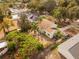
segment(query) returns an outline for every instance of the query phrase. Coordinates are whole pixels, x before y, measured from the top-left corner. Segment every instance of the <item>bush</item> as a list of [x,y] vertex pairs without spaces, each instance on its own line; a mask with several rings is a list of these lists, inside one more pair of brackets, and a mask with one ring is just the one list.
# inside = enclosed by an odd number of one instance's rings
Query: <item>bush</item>
[[54,38],[57,40],[63,37],[64,36],[62,32],[60,30],[56,30],[58,31],[54,34]]
[[56,44],[52,46],[51,50],[56,49],[57,48],[59,44]]
[[15,31],[8,33],[7,37],[6,35],[6,40],[11,41],[12,41],[13,38],[17,36],[17,32]]
[[15,46],[16,46],[15,42],[12,41],[8,43],[9,53],[11,53],[15,51]]
[[37,47],[38,51],[43,50],[43,45],[39,44],[41,45],[38,44]]
[[11,32],[7,35],[6,40],[9,42],[8,45],[10,51],[14,51],[15,48],[18,47],[17,50],[19,54],[20,55],[24,58],[29,55],[33,55],[39,51],[43,49],[43,45],[39,43],[37,39],[36,39],[30,35],[27,34],[14,31],[12,32]]

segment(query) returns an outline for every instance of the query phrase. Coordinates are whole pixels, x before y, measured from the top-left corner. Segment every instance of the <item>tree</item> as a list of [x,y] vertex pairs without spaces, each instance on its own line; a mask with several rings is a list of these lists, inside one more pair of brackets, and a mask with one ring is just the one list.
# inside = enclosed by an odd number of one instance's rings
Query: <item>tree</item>
[[32,31],[33,29],[35,34],[38,29],[37,23],[33,22],[32,21],[31,27]]
[[54,37],[56,40],[60,39],[64,37],[64,35],[57,27],[57,30],[54,35]]
[[[46,11],[50,13],[51,10],[53,10],[54,8],[56,8],[57,5],[56,4],[55,0],[48,0],[42,3],[41,6],[39,7],[39,9],[42,9],[43,11]],[[43,9],[42,8],[43,8]]]
[[[11,52],[12,50],[12,52],[16,50],[17,51],[19,56],[23,59],[28,58],[26,57],[31,57],[31,56],[36,54],[38,52],[43,49],[43,45],[42,44],[41,45],[39,41],[32,36],[28,34],[18,32],[14,31],[9,33],[8,34],[6,37],[7,42],[8,40],[9,45],[8,46],[10,50]],[[11,45],[10,46],[10,44],[11,44]],[[19,48],[16,48],[17,47]]]
[[61,23],[62,13],[61,15],[62,10],[61,12],[61,7],[55,9],[51,12],[52,14],[55,18],[56,18],[59,23]]
[[67,7],[68,13],[68,17],[72,22],[74,18],[74,21],[77,17],[78,19],[78,13],[79,15],[78,11],[79,13],[79,8],[77,2],[74,0],[72,1],[71,1]]
[[61,21],[60,19],[64,19],[64,23],[66,20],[66,18],[68,18],[72,21],[74,20],[72,19],[77,19],[79,16],[79,12],[78,14],[79,10],[79,7],[77,6],[79,6],[76,0],[58,0],[57,2],[58,6],[53,10],[51,12],[54,17],[57,18],[58,22],[62,22]]
[[33,9],[35,10],[39,7],[40,1],[41,0],[32,0],[30,1],[28,6]]
[[31,0],[29,4],[28,5],[31,9],[38,10],[40,13],[41,14],[45,11],[49,12],[50,14],[50,11],[56,7],[56,3],[55,0],[42,0],[44,1],[40,0]]
[[19,25],[21,29],[22,32],[28,32],[29,30],[30,28],[31,30],[31,24],[27,18],[28,17],[24,14],[21,14],[21,19],[20,17]]

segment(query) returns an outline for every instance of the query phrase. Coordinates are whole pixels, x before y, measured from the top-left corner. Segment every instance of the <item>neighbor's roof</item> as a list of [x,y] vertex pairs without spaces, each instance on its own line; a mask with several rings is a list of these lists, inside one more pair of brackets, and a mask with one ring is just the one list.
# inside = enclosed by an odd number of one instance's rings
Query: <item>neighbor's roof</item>
[[79,59],[79,34],[78,34],[73,37],[69,39],[65,42],[61,44],[58,46],[58,50],[62,55],[68,59]]
[[18,13],[25,12],[29,9],[25,8],[21,9],[17,9],[9,8],[9,10],[13,13],[17,14]]

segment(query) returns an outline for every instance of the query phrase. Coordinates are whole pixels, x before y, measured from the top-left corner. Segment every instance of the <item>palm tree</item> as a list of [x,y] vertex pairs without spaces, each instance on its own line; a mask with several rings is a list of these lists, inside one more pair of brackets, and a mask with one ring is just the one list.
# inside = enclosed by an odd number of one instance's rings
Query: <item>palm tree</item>
[[36,23],[37,22],[32,22],[31,26],[31,30],[34,31],[34,36],[38,36],[37,37],[39,40],[39,35],[40,35],[39,31],[38,22]]
[[37,23],[33,22],[32,21],[32,26],[31,24],[32,29],[36,35],[36,32],[38,29]]
[[[4,34],[5,37],[6,35],[9,31],[9,27],[14,25],[13,24],[13,23],[11,19],[6,17],[4,17],[0,22],[0,31],[3,30]],[[7,29],[7,33],[6,31]]]

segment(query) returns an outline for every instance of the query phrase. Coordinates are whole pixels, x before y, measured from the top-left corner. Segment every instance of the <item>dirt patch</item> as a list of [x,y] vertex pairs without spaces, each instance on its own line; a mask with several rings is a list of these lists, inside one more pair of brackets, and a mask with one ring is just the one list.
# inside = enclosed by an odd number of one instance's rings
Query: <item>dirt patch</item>
[[70,29],[65,30],[66,33],[72,36],[73,36],[79,33],[79,30],[72,28],[68,28]]

